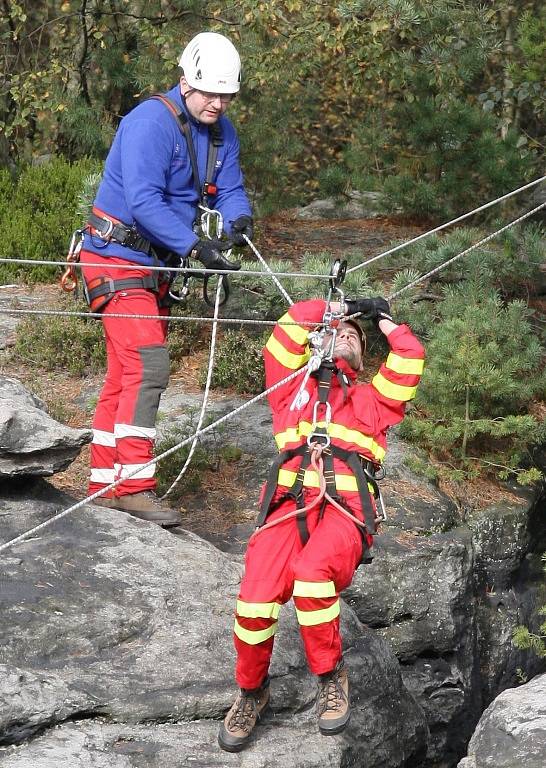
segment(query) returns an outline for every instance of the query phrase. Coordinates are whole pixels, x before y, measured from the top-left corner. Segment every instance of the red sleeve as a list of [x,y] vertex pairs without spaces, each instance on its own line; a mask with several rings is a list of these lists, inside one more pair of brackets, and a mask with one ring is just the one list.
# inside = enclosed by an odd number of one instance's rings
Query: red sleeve
[[414,397],[423,371],[425,354],[423,346],[407,325],[403,324],[394,330],[387,338],[391,350],[386,360],[381,366],[371,383],[371,391],[376,402],[377,413],[379,422],[377,426],[382,431],[402,420],[405,412],[406,403]]
[[[326,301],[317,299],[296,303],[279,319],[263,350],[267,389],[303,366],[308,362],[310,355],[308,344],[308,333],[322,320],[326,305]],[[285,386],[281,387],[269,396],[269,401],[272,408],[278,408],[300,385],[301,377],[297,377]]]

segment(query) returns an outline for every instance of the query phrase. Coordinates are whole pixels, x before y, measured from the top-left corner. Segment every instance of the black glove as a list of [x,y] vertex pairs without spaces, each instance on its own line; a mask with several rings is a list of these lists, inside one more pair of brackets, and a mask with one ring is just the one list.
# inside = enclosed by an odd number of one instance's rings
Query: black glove
[[253,221],[251,217],[247,215],[242,215],[233,221],[231,229],[233,231],[231,236],[234,244],[239,246],[243,246],[247,245],[246,241],[243,237],[245,234],[251,241],[254,233],[253,225]]
[[222,254],[233,246],[231,241],[223,241],[215,239],[203,239],[198,242],[194,249],[197,255],[197,258],[201,261],[205,268],[215,270],[239,270],[241,266],[239,262],[231,262]]
[[361,313],[364,319],[371,319],[377,322],[382,319],[388,319],[392,321],[392,317],[390,313],[390,308],[387,300],[381,297],[376,297],[372,298],[366,298],[354,300],[345,300],[347,314]]

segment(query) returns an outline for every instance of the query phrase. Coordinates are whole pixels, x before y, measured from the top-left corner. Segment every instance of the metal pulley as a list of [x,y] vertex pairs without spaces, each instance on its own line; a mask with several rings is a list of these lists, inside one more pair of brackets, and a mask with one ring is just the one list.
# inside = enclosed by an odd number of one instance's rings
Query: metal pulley
[[331,268],[330,273],[329,283],[331,291],[337,291],[344,280],[346,274],[347,266],[347,260],[342,260],[336,259],[333,263]]

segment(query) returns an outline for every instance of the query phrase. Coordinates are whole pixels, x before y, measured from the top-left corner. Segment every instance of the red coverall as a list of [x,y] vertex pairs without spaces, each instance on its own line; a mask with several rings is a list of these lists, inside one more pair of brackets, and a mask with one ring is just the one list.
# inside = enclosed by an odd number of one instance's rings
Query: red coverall
[[[166,343],[167,323],[161,320],[110,318],[110,313],[157,315],[168,315],[168,309],[158,309],[157,294],[143,288],[117,292],[102,311],[102,320],[107,352],[107,374],[97,405],[92,426],[90,495],[152,460],[156,433],[155,423],[160,397],[169,382],[169,355]],[[116,269],[115,264],[127,265],[127,261],[113,257],[104,257],[82,250],[80,257],[86,282],[102,275],[117,280],[143,277],[151,274],[150,270],[135,264],[133,270]],[[116,487],[115,496],[121,496],[156,488],[153,464]],[[100,267],[85,267],[86,263],[105,265]],[[103,495],[107,498],[114,495],[110,492]]]
[[[259,533],[251,539],[245,557],[245,569],[237,602],[234,641],[237,653],[236,680],[241,688],[252,689],[260,686],[267,674],[281,605],[293,598],[309,668],[316,676],[331,671],[342,657],[339,623],[339,593],[350,584],[362,555],[362,537],[357,525],[328,503],[321,516],[319,504],[307,513],[308,541],[302,544],[295,517]],[[356,452],[370,460],[381,462],[385,454],[387,429],[402,420],[406,402],[413,398],[424,364],[424,348],[405,324],[389,333],[390,354],[370,384],[354,384],[357,375],[343,359],[334,361],[350,380],[346,398],[337,377],[333,377],[328,399],[332,409],[328,431],[333,445]],[[322,321],[325,305],[322,299],[296,303],[279,321],[265,347],[264,354],[267,388],[305,364],[309,358],[307,340],[310,324]],[[305,386],[310,400],[299,409],[289,410],[303,377],[297,377],[269,395],[275,439],[280,451],[301,445],[312,432],[313,407],[317,399],[317,379],[311,376]],[[354,474],[342,461],[334,459],[337,492],[357,518],[364,519]],[[301,459],[295,456],[282,466],[273,505],[292,485]],[[318,478],[315,470],[307,470],[304,483],[305,504],[318,494]],[[295,509],[295,502],[290,499],[283,502],[266,518],[269,522]],[[282,321],[299,325],[281,325]]]

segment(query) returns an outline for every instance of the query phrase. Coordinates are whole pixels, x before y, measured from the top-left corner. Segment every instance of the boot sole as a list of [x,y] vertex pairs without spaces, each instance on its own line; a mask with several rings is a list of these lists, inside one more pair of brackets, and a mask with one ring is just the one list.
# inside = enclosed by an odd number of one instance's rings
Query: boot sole
[[332,727],[328,727],[324,726],[319,722],[319,730],[322,735],[335,735],[341,733],[346,727],[350,719],[349,713],[346,718],[342,721],[336,725],[334,720]]

